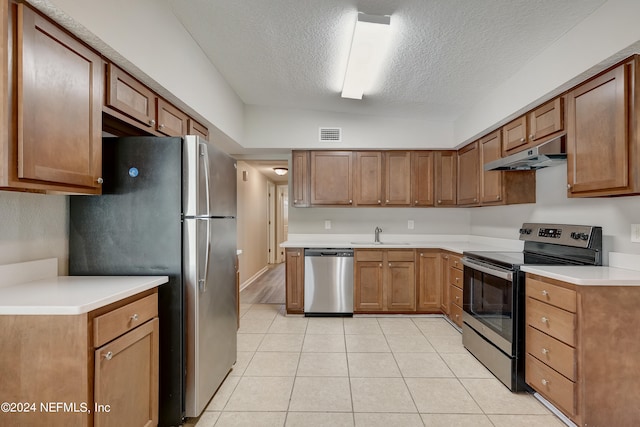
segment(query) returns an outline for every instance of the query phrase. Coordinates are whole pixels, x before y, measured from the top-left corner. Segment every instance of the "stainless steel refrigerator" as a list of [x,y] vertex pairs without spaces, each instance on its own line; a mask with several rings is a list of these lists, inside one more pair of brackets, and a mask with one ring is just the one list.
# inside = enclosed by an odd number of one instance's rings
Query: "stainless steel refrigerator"
[[160,348],[160,426],[179,426],[185,416],[194,417],[200,414],[231,368],[236,359],[237,295],[235,279],[236,259],[236,164],[234,160],[205,141],[194,136],[180,138],[134,137],[103,139],[103,196],[72,196],[70,202],[69,270],[71,275],[168,275],[169,282],[159,287]]

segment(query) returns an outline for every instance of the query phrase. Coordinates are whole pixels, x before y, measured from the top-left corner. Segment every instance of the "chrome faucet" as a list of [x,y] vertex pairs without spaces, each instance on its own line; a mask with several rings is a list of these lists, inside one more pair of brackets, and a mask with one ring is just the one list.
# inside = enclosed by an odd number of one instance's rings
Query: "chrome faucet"
[[380,227],[376,227],[374,231],[375,235],[374,243],[380,243],[380,241],[379,236],[382,231],[382,230]]

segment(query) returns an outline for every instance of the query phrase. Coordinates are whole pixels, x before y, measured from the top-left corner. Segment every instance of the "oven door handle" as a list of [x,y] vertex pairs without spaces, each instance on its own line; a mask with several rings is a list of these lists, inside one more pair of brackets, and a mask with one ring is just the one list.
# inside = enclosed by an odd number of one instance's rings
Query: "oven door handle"
[[471,259],[467,257],[463,257],[461,261],[463,265],[468,267],[490,275],[495,276],[508,281],[513,281],[513,272],[508,270],[500,269]]

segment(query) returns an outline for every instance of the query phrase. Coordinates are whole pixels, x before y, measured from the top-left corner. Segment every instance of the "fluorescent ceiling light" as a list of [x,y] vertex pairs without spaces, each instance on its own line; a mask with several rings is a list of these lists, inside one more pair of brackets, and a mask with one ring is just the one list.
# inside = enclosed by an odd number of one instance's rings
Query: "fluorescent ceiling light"
[[378,16],[359,13],[354,32],[342,93],[342,98],[361,99],[365,90],[369,89],[372,82],[372,78],[378,72],[390,33],[390,16]]

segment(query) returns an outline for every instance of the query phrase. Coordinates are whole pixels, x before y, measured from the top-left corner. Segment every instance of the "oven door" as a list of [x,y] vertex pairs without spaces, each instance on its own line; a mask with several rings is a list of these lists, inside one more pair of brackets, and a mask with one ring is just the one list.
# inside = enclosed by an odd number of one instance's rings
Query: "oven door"
[[514,279],[515,275],[513,270],[505,269],[465,256],[462,260],[464,268],[463,305],[463,321],[512,358],[516,356],[516,349],[514,344],[515,312],[516,305],[514,289]]

